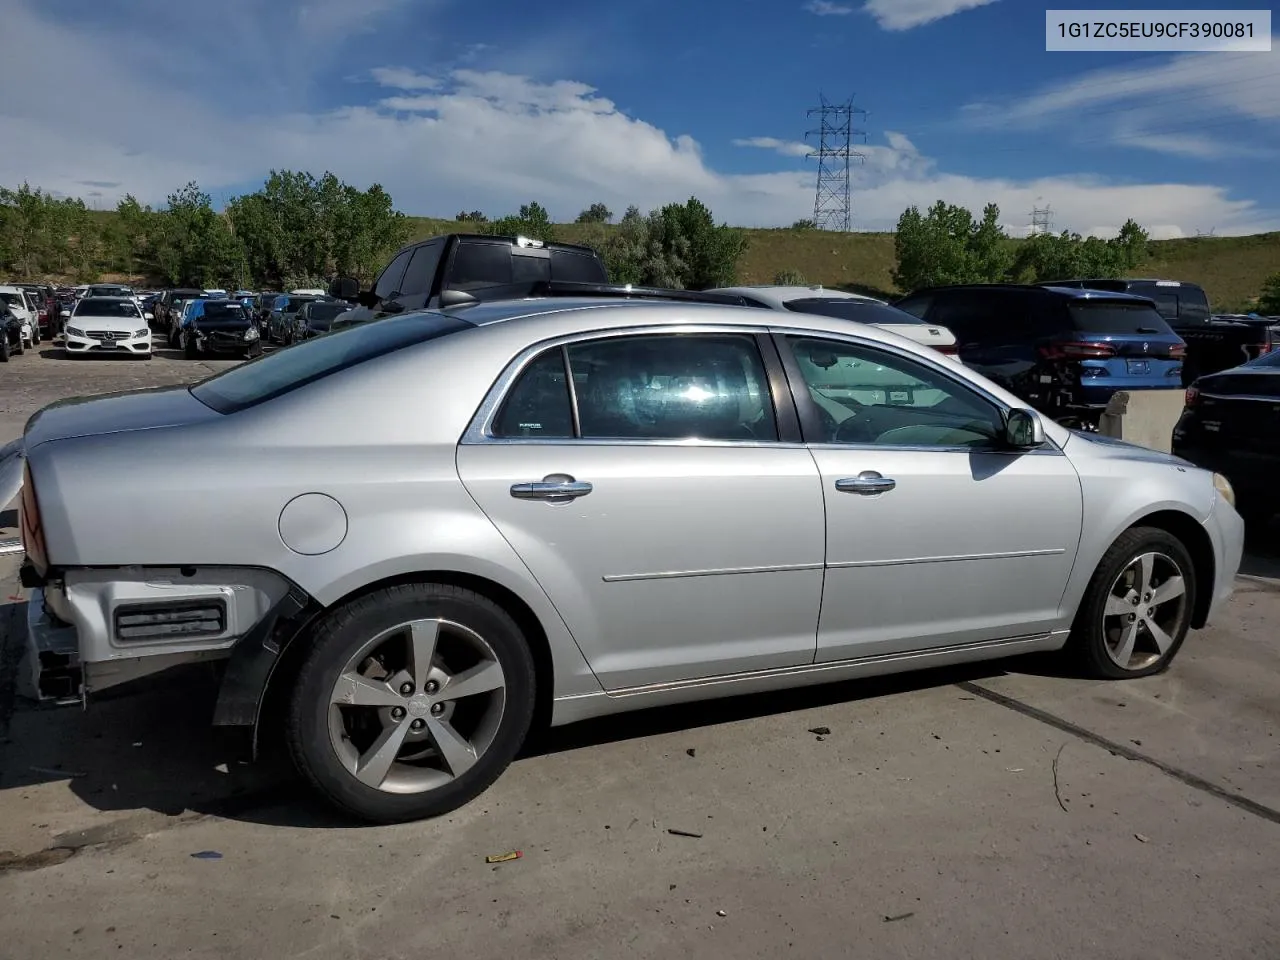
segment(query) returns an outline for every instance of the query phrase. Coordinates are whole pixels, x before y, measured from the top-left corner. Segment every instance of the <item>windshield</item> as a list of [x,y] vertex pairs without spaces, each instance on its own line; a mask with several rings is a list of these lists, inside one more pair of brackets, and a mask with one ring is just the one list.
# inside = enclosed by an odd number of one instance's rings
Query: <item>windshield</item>
[[249,322],[249,317],[243,306],[237,302],[209,302],[205,301],[201,319],[223,322],[228,321],[236,321]]
[[473,329],[473,325],[457,318],[435,313],[416,313],[402,317],[388,318],[372,324],[346,328],[328,335],[305,340],[288,348],[218,374],[191,387],[191,395],[219,413],[228,414],[265,402],[338,372],[409,346],[425,342],[465,329]]
[[904,324],[921,325],[923,321],[907,312],[875,302],[849,298],[824,298],[817,297],[786,301],[783,306],[794,312],[822,316],[868,324]]
[[1082,333],[1099,334],[1141,334],[1174,336],[1173,331],[1152,305],[1147,304],[1098,301],[1086,302],[1069,303],[1068,310],[1073,329]]
[[140,316],[138,309],[132,301],[115,299],[87,297],[80,301],[75,311],[76,316],[120,317],[135,318]]
[[109,297],[132,296],[133,292],[130,288],[118,286],[96,286],[90,287],[86,294],[87,297]]
[[1255,358],[1247,362],[1244,366],[1254,367],[1275,368],[1280,368],[1280,351],[1272,351]]

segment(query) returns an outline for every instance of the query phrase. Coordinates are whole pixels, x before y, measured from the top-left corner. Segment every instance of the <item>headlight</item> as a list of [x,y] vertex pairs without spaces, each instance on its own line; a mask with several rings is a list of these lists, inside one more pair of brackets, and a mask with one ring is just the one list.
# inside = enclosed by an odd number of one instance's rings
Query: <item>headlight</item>
[[149,335],[149,330],[145,328],[137,330],[134,334],[134,337],[138,338],[145,337]]
[[66,330],[67,334],[77,337],[85,337],[84,333],[81,329],[70,326],[66,326]]
[[1228,479],[1222,474],[1215,473],[1213,476],[1213,481],[1215,489],[1220,496],[1229,504],[1234,508],[1236,503],[1234,491]]
[[259,339],[259,332],[256,328],[252,326],[245,330],[244,339],[249,340]]

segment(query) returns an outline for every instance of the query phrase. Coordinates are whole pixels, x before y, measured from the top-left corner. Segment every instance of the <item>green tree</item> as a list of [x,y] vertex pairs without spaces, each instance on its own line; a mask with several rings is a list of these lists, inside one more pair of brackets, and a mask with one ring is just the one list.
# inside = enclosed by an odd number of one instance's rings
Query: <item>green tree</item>
[[479,224],[487,223],[488,217],[480,210],[473,210],[471,211],[462,211],[457,214],[455,219],[459,222],[471,222]]
[[995,282],[1004,278],[1013,261],[1010,242],[999,223],[999,207],[994,204],[987,204],[979,221],[967,209],[938,200],[923,216],[915,205],[904,211],[899,220],[895,240],[896,265],[893,274],[894,283],[906,293],[927,286],[966,283]]
[[1116,237],[1106,241],[1094,236],[1086,237],[1067,231],[1057,234],[1040,234],[1029,238],[1020,246],[1012,271],[1014,276],[1036,282],[1067,279],[1110,278],[1119,277],[1136,268],[1147,257],[1148,233],[1131,219],[1126,221]]
[[810,230],[816,229],[817,225],[815,220],[808,218],[802,218],[795,221],[792,225],[791,229],[799,231]]
[[248,274],[257,282],[280,287],[297,278],[348,275],[364,281],[370,279],[391,252],[407,240],[408,226],[404,216],[395,210],[391,196],[377,183],[362,191],[327,172],[318,179],[308,172],[272,171],[260,191],[235,198],[228,206],[228,218],[244,251]]
[[1264,315],[1280,315],[1280,271],[1269,276],[1264,282],[1258,302],[1257,313]]
[[613,218],[613,214],[604,203],[597,202],[592,204],[581,212],[576,219],[576,223],[582,224],[597,223],[610,223]]
[[556,240],[556,232],[545,207],[535,201],[521,206],[517,214],[505,216],[488,224],[486,230],[489,234],[499,236],[522,236],[547,242]]
[[221,283],[230,286],[247,278],[247,265],[243,245],[233,232],[227,219],[214,211],[208,194],[203,192],[195,182],[190,182],[169,196],[157,233],[157,265],[169,282],[177,285],[210,286]]

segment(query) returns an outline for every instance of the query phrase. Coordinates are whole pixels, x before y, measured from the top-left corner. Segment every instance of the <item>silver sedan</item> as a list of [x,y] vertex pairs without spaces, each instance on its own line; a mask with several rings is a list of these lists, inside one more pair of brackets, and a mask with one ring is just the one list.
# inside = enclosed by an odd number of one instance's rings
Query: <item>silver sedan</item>
[[[358,817],[386,823],[444,813],[480,795],[513,759],[536,719],[558,725],[637,708],[1064,648],[1089,675],[1122,680],[1161,671],[1229,596],[1242,551],[1242,526],[1226,479],[1169,456],[1059,428],[984,379],[900,335],[844,320],[693,302],[598,297],[533,299],[403,315],[325,335],[186,387],[57,404],[34,416],[0,468],[14,488],[25,464],[22,513],[34,664],[64,662],[40,652],[70,653],[80,697],[193,660],[224,661],[216,724],[266,724],[268,693],[281,698],[292,752],[302,773],[329,800]],[[102,505],[102,489],[134,489],[141,468],[178,508],[159,525]],[[34,675],[46,693],[68,679]]]

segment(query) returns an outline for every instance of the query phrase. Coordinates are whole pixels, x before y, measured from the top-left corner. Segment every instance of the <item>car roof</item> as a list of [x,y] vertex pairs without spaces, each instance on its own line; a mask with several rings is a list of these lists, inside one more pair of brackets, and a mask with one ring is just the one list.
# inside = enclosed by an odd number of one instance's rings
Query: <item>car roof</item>
[[962,284],[923,288],[901,298],[903,300],[919,296],[962,291],[995,292],[1028,292],[1048,294],[1063,299],[1151,303],[1150,298],[1121,292],[1093,290],[1088,288],[1058,287],[1049,285],[995,284]]
[[825,288],[820,285],[762,285],[743,285],[731,287],[717,288],[708,292],[726,293],[752,296],[764,301],[780,305],[794,300],[809,299],[846,299],[877,303],[884,302],[871,297],[835,289]]
[[565,320],[569,314],[588,315],[590,320],[601,329],[641,326],[693,324],[718,324],[757,327],[761,329],[795,327],[836,334],[850,334],[852,324],[863,337],[897,345],[905,342],[918,344],[876,325],[809,314],[796,314],[783,320],[776,312],[752,307],[699,302],[587,297],[543,297],[515,300],[482,302],[472,305],[428,311],[450,315],[481,328],[498,324],[532,323],[558,315]]

